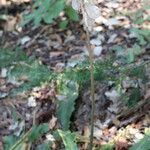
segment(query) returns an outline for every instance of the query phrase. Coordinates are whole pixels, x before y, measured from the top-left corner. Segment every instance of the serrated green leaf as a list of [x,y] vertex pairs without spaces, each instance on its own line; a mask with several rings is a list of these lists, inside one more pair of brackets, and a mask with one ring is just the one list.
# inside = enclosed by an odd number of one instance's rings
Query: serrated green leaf
[[74,110],[75,100],[77,99],[78,95],[78,84],[72,81],[68,81],[63,84],[65,84],[63,90],[59,93],[62,93],[64,95],[65,99],[60,101],[59,100],[59,104],[57,112],[58,118],[62,126],[63,130],[68,130],[69,128],[70,122],[70,118],[72,114],[72,113]]
[[132,63],[133,62],[135,57],[134,56],[134,52],[132,48],[128,49],[127,61],[130,63]]
[[53,18],[57,17],[62,10],[64,9],[65,5],[65,4],[64,0],[61,0],[57,1],[54,3],[53,4],[49,10],[48,11],[52,17]]
[[71,6],[67,6],[65,10],[66,14],[69,18],[70,20],[75,21],[79,21],[79,17],[77,13]]
[[127,103],[129,107],[133,107],[134,106],[140,101],[141,95],[139,88],[133,88],[135,89],[131,89],[130,95]]
[[14,62],[19,61],[24,61],[28,60],[27,56],[25,54],[22,50],[16,48],[14,51],[9,49],[0,49],[0,68],[5,67],[7,67],[13,64]]
[[56,2],[52,4],[48,10],[47,8],[47,12],[46,10],[45,14],[43,14],[43,19],[45,22],[46,23],[52,23],[53,19],[57,17],[58,17],[58,16],[63,9],[64,9],[65,5],[64,0],[60,0],[58,1],[54,1]]
[[129,150],[150,150],[150,135],[146,135],[141,141],[132,146]]
[[66,29],[66,28],[68,24],[68,20],[65,20],[59,23],[59,28],[64,29],[62,30]]
[[139,55],[142,51],[140,46],[136,44],[135,44],[132,49],[133,49],[135,55]]
[[44,22],[48,24],[52,23],[53,21],[53,17],[49,15],[51,14],[48,12],[46,13],[45,14],[43,18]]
[[27,24],[32,20],[34,19],[34,14],[32,12],[31,14],[25,15],[22,17],[24,18],[21,23],[21,26],[23,26]]
[[3,137],[4,145],[4,150],[10,150],[11,147],[17,142],[18,138],[16,136],[10,135],[11,136],[7,136]]
[[65,0],[54,0],[56,1],[48,0],[37,0],[39,1],[35,1],[33,7],[33,12],[30,14],[25,15],[24,20],[23,26],[24,25],[28,23],[28,22],[33,21],[34,25],[38,26],[39,24],[40,26],[41,21],[45,21],[44,22],[49,24],[53,22],[53,19],[59,16],[60,12],[64,9],[65,5]]
[[137,19],[133,22],[136,24],[140,25],[144,23],[144,19],[142,17]]
[[51,149],[47,143],[46,143],[39,145],[37,148],[37,150],[51,150]]
[[42,11],[39,9],[35,12],[34,13],[34,24],[35,26],[39,26],[42,19],[42,17],[40,16],[42,16],[41,13],[42,15]]
[[45,123],[38,126],[35,126],[33,127],[31,132],[28,137],[31,143],[32,142],[33,142],[43,135],[44,133],[48,132],[49,128],[48,124]]
[[58,130],[58,132],[62,139],[65,146],[65,150],[79,150],[76,143],[75,144],[76,138],[75,134],[71,133],[70,131],[66,131]]
[[124,47],[120,45],[114,45],[112,48],[112,50],[116,51],[120,52],[118,51],[123,51],[124,49]]

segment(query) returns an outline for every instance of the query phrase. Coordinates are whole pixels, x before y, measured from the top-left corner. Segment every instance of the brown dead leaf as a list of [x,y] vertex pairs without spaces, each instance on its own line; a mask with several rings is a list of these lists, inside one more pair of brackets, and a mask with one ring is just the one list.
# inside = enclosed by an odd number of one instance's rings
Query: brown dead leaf
[[52,115],[52,118],[49,123],[49,128],[52,129],[56,126],[57,120],[57,118],[56,117]]
[[114,117],[113,122],[116,126],[119,126],[120,125],[120,121],[116,118],[115,119]]
[[144,98],[146,99],[150,98],[150,88],[146,90],[146,93]]
[[21,15],[17,14],[14,18],[14,16],[8,16],[7,15],[6,20],[2,20],[2,25],[1,26],[4,30],[5,31],[14,31],[19,23],[20,23],[21,19]]
[[0,140],[0,150],[3,150],[3,144]]
[[7,4],[6,0],[0,0],[0,6],[6,5]]
[[127,140],[125,138],[121,137],[120,137],[116,143],[116,147],[115,150],[128,150],[129,145]]
[[109,128],[105,128],[103,131],[103,135],[106,136],[108,136],[110,133],[108,129]]
[[65,53],[62,51],[53,51],[55,52],[50,52],[50,57],[57,57],[63,55]]

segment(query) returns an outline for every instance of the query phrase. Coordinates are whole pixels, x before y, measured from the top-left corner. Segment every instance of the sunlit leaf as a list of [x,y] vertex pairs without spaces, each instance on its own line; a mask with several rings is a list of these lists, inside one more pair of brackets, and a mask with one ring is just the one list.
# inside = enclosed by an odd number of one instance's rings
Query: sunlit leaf
[[76,138],[75,134],[74,134],[69,131],[64,131],[66,132],[59,130],[58,131],[58,132],[62,139],[65,146],[65,150],[79,150],[76,143],[75,142]]
[[70,123],[70,118],[72,114],[72,113],[74,110],[75,100],[77,99],[78,95],[78,84],[72,81],[66,81],[63,86],[63,89],[59,92],[66,96],[64,98],[64,99],[60,101],[59,102],[58,111],[57,109],[58,118],[64,130],[68,130]]

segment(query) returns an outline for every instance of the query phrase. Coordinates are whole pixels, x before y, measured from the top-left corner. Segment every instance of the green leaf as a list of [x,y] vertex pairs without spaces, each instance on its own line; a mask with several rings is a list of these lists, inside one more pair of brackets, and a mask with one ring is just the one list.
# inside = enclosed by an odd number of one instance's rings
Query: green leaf
[[48,132],[49,128],[48,124],[44,123],[45,124],[42,124],[38,126],[34,126],[30,134],[29,133],[29,137],[28,137],[31,142],[33,142],[43,135],[44,133]]
[[59,104],[57,112],[58,118],[61,124],[63,129],[66,130],[68,130],[70,122],[70,118],[72,114],[72,113],[74,110],[75,100],[77,99],[78,95],[78,84],[76,82],[70,81],[65,81],[63,84],[63,89],[61,89],[60,94],[64,96],[65,97],[64,99],[59,101]]
[[139,88],[135,88],[131,89],[130,95],[127,103],[129,107],[133,107],[134,106],[140,101],[141,95]]
[[140,42],[141,45],[144,45],[145,43],[143,36],[140,35],[139,30],[138,28],[131,28],[130,31],[130,33],[134,35]]
[[120,52],[118,51],[124,51],[124,47],[120,45],[114,45],[112,48],[112,50]]
[[65,146],[65,150],[79,150],[76,143],[75,144],[76,138],[75,134],[74,134],[69,131],[64,131],[58,130],[58,132],[62,139]]
[[134,52],[132,48],[129,48],[128,50],[127,61],[130,63],[134,62],[134,57],[135,59],[134,55]]
[[34,1],[33,10],[34,11],[30,14],[25,15],[24,20],[23,26],[24,25],[30,22],[31,21],[33,21],[34,25],[38,26],[39,24],[40,26],[41,21],[43,21],[48,24],[52,23],[54,18],[58,17],[61,11],[64,9],[65,5],[65,0],[54,0],[56,1],[50,0],[37,0],[39,1]]
[[115,144],[105,144],[107,145],[103,145],[100,149],[101,150],[113,150],[115,146],[113,145]]
[[150,16],[149,16],[144,20],[149,21],[150,21]]
[[146,41],[150,42],[150,38],[149,40],[150,35],[150,31],[147,29],[143,29],[133,28],[129,31],[133,34],[134,34],[139,41],[140,46],[141,45],[144,45],[148,42]]
[[41,15],[42,13],[43,12],[39,9],[35,12],[34,13],[34,24],[35,26],[39,26],[42,19]]
[[37,150],[51,150],[51,149],[47,143],[44,143],[42,144],[37,147]]
[[129,150],[150,150],[150,135],[146,135],[141,141],[132,146]]
[[58,0],[60,1],[55,1],[46,12],[47,13],[43,14],[43,20],[47,23],[52,23],[52,20],[57,17],[59,16],[60,12],[64,9],[65,5],[64,0]]
[[34,19],[34,14],[32,12],[31,14],[25,15],[23,17],[23,21],[21,22],[21,26],[23,26],[27,24]]
[[0,49],[0,68],[5,67],[7,67],[13,64],[14,62],[19,61],[24,61],[28,60],[28,59],[24,52],[21,50],[17,48],[14,50],[14,51],[10,49]]
[[62,30],[66,29],[66,28],[68,24],[68,20],[65,20],[59,23],[59,28],[64,29]]
[[69,18],[70,20],[75,21],[79,21],[79,17],[77,13],[71,6],[67,6],[65,10],[66,14]]
[[4,150],[10,150],[11,147],[17,142],[18,138],[16,136],[10,135],[11,136],[6,136],[3,138],[4,144]]
[[46,13],[45,14],[43,18],[44,22],[48,24],[52,23],[53,21],[53,17],[49,15],[51,14],[48,12]]
[[134,53],[135,55],[139,55],[142,51],[141,49],[142,49],[139,45],[135,44],[133,47]]
[[134,21],[134,23],[140,25],[144,23],[144,19],[142,18],[138,18],[138,19]]
[[22,83],[17,89],[13,89],[12,92],[13,93],[15,94],[15,92],[22,92],[22,91],[31,89],[33,87],[38,86],[43,82],[48,81],[51,77],[51,73],[46,66],[40,64],[38,61],[34,60],[28,58],[28,60],[23,62],[17,61],[19,62],[15,62],[17,63],[13,65],[13,68],[8,71],[8,77],[10,81],[15,79],[16,82],[20,82],[22,77],[26,77],[27,79],[27,81]]

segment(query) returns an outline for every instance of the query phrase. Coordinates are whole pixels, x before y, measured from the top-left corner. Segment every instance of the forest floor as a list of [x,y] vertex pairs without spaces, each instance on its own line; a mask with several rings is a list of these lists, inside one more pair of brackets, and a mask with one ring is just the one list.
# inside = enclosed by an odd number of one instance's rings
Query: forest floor
[[[90,87],[88,52],[86,46],[86,35],[81,22],[70,22],[66,29],[60,29],[58,25],[61,19],[57,19],[52,25],[41,24],[38,28],[34,26],[30,23],[24,27],[19,27],[22,13],[30,11],[30,4],[20,3],[18,7],[14,1],[13,5],[8,6],[7,11],[8,15],[5,20],[0,19],[0,115],[0,150],[11,149],[18,139],[22,139],[22,135],[31,129],[35,125],[40,125],[47,122],[49,126],[49,131],[37,139],[36,142],[30,143],[25,141],[21,142],[29,149],[38,149],[44,142],[51,141],[51,149],[58,150],[64,148],[59,139],[56,140],[53,132],[62,129],[68,129],[76,134],[79,149],[84,150],[88,148],[90,129],[90,114],[91,110]],[[138,149],[140,140],[150,133],[150,37],[150,18],[150,9],[144,9],[149,2],[143,4],[140,0],[116,1],[114,2],[110,1],[100,0],[99,5],[101,9],[101,16],[96,21],[95,27],[90,34],[94,57],[95,93],[95,106],[96,104],[94,119],[94,142],[95,148],[105,150],[127,150],[129,149],[146,150],[150,149]],[[6,2],[1,8],[0,12],[5,13],[5,9]],[[137,148],[129,148],[137,142]],[[70,103],[66,103],[66,98]],[[70,115],[69,119],[67,114]]]

